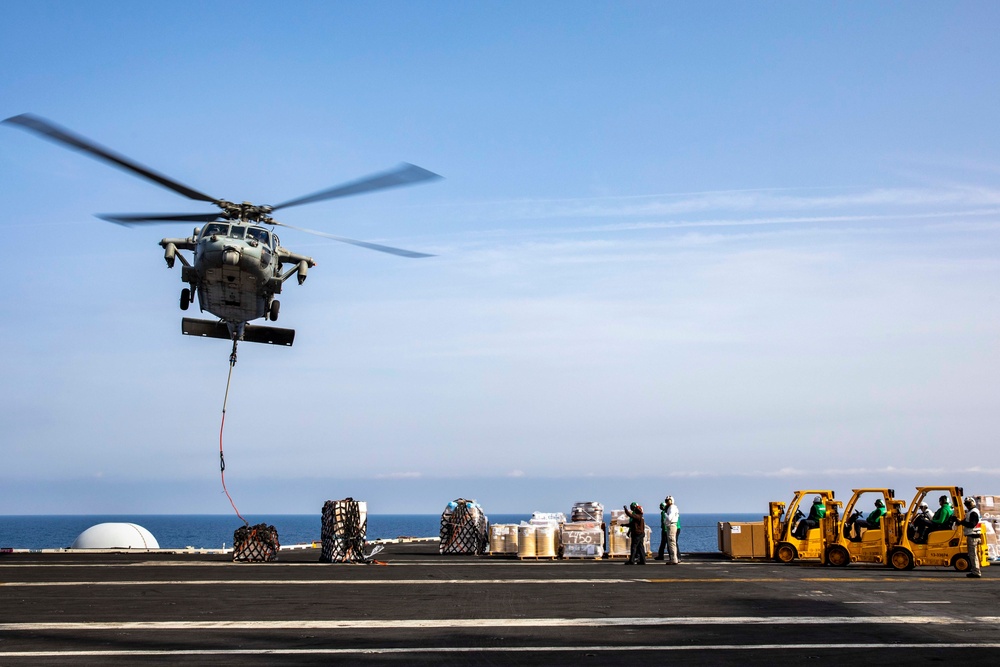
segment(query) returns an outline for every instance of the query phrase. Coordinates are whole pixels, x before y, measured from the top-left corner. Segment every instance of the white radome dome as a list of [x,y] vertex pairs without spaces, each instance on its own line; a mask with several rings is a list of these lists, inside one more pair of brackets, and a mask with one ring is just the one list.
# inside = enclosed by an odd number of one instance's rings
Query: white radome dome
[[158,549],[159,545],[154,536],[144,527],[131,523],[101,523],[88,528],[79,535],[70,548],[77,549]]

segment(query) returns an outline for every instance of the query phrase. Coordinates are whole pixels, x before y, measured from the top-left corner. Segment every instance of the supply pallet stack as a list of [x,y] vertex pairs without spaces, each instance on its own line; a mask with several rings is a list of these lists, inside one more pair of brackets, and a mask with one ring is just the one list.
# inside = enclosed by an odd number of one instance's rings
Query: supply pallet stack
[[605,551],[605,525],[603,521],[604,507],[599,503],[591,501],[574,503],[571,513],[572,522],[563,524],[560,531],[561,557],[569,559],[575,558],[594,559],[601,559]]
[[519,551],[518,528],[518,524],[495,524],[490,526],[489,533],[489,555],[499,557],[513,557],[517,556]]

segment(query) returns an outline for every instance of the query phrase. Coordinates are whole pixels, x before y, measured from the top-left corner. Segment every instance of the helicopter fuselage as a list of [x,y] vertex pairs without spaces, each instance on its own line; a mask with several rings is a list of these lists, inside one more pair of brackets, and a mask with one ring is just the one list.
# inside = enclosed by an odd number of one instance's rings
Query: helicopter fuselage
[[[409,258],[432,257],[427,254],[296,227],[274,219],[270,214],[280,209],[440,179],[439,175],[415,165],[404,163],[395,168],[273,205],[257,205],[247,201],[236,203],[212,196],[183,184],[34,114],[22,114],[0,121],[23,129],[131,173],[192,200],[214,205],[219,211],[210,213],[126,214],[107,214],[98,216],[107,221],[126,226],[172,222],[208,223],[204,228],[196,228],[190,238],[162,238],[166,264],[172,268],[178,259],[183,265],[181,279],[189,285],[182,290],[179,306],[186,311],[195,296],[201,309],[218,317],[219,321],[182,318],[182,334],[233,339],[235,359],[236,342],[242,340],[291,346],[295,330],[247,324],[264,316],[273,321],[277,319],[279,303],[275,298],[285,281],[295,274],[302,285],[314,260],[281,247],[278,238],[265,225],[294,229],[363,248]],[[180,251],[192,251],[194,260],[187,259]],[[291,268],[283,273],[285,264],[292,264]]]
[[[281,247],[278,237],[265,227],[245,222],[213,222],[200,229],[187,239],[165,238],[160,241],[168,267],[172,267],[178,258],[183,264],[181,279],[190,286],[181,295],[181,308],[186,310],[192,298],[197,297],[200,310],[214,315],[227,325],[233,337],[241,337],[244,324],[263,317],[276,321],[278,314],[278,303],[274,296],[280,293],[285,280],[296,274],[300,284],[306,279],[308,268],[316,265],[312,258],[299,255]],[[193,261],[189,261],[181,254],[182,250],[193,251]],[[284,264],[293,264],[290,270],[284,271]]]

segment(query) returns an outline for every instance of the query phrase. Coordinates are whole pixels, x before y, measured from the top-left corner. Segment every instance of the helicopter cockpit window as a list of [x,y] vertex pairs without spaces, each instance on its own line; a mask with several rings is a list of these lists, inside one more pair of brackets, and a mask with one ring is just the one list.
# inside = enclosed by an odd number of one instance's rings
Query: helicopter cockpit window
[[230,229],[229,237],[235,239],[243,239],[246,231],[246,227],[237,225],[233,225]]
[[224,223],[213,223],[205,226],[205,227],[202,233],[202,238],[217,235],[224,236],[228,234],[228,225]]
[[247,231],[247,238],[255,240],[264,246],[270,246],[269,232],[264,229],[251,227]]

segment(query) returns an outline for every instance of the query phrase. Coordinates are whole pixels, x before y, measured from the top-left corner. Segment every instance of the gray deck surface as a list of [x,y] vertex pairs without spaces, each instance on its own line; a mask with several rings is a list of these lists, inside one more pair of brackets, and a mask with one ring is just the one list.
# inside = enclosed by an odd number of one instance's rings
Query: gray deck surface
[[318,550],[282,552],[278,563],[236,565],[223,556],[156,554],[0,554],[0,665],[21,664],[345,664],[546,665],[677,664],[686,665],[934,663],[1000,664],[1000,567],[986,567],[981,581],[945,568],[920,568],[909,572],[859,565],[839,569],[814,565],[734,562],[703,556],[672,567],[652,560],[647,566],[625,566],[622,561],[536,561],[437,555],[435,544],[390,545],[379,557],[389,565],[335,565],[318,563]]

